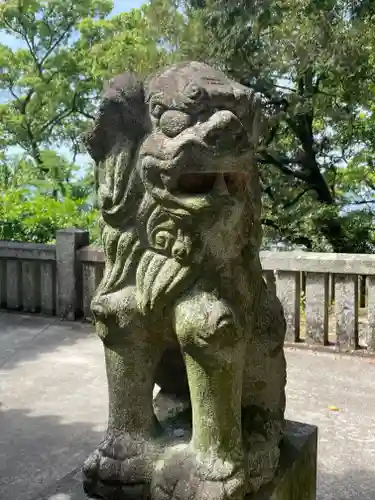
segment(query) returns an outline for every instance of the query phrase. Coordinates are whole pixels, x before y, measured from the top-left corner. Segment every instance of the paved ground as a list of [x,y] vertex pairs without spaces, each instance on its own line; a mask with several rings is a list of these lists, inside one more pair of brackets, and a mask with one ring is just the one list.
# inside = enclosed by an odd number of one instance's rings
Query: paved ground
[[[63,323],[57,320],[0,313],[0,500],[27,500],[78,466],[101,439],[107,416],[105,376],[101,343],[93,334],[90,325]],[[288,350],[288,399],[287,418],[317,425],[320,431],[318,500],[375,500],[375,364],[368,360],[298,351]],[[336,412],[328,410],[332,404],[340,410]]]

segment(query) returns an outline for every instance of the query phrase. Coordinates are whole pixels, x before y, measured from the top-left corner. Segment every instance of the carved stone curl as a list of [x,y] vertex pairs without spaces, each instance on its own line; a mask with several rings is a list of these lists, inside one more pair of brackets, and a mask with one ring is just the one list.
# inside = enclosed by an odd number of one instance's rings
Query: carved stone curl
[[[252,158],[261,132],[262,110],[259,98],[251,91],[204,64],[193,62],[176,65],[153,75],[142,83],[134,75],[124,74],[111,80],[105,89],[94,129],[86,138],[87,147],[97,166],[98,195],[101,212],[102,239],[105,255],[105,274],[92,302],[97,331],[104,344],[109,393],[109,421],[106,439],[84,464],[84,488],[89,495],[106,499],[151,498],[155,500],[241,499],[273,478],[277,466],[284,419],[286,370],[283,350],[285,323],[280,303],[263,279],[259,256],[261,237],[260,213],[261,207],[259,177]],[[191,402],[192,438],[186,443],[159,423],[153,408],[153,389],[156,381],[162,392]]]

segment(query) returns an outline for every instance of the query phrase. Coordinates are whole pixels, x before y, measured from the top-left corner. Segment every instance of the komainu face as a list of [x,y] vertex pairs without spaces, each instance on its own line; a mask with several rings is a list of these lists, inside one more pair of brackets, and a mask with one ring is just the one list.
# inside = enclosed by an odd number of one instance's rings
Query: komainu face
[[197,236],[204,254],[204,245],[213,239],[206,236],[217,231],[215,247],[210,250],[221,259],[234,257],[233,252],[241,250],[240,244],[228,246],[228,233],[241,233],[246,211],[251,209],[249,202],[249,177],[253,151],[257,139],[260,122],[259,103],[251,91],[226,79],[223,74],[203,65],[194,63],[187,68],[176,66],[147,81],[147,98],[151,123],[150,131],[139,149],[139,173],[148,196],[158,203],[160,221],[148,236],[157,249],[171,251],[171,256],[182,262],[197,261],[204,256],[196,254]]

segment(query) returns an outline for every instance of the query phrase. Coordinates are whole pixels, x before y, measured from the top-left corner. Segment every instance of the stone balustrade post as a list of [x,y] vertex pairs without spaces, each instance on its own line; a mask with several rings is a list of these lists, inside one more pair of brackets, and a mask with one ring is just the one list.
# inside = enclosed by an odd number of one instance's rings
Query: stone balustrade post
[[336,298],[335,302],[336,322],[336,346],[338,350],[345,351],[349,351],[358,348],[358,276],[347,274],[345,275],[336,275]]
[[283,307],[286,324],[286,341],[291,342],[298,342],[300,338],[300,301],[301,285],[300,280],[301,276],[299,272],[280,271],[276,270],[276,286],[277,294]]
[[327,345],[328,341],[329,315],[329,305],[328,301],[329,293],[329,274],[325,273],[313,273],[307,272],[306,289],[306,303],[305,307],[306,315],[306,340],[308,344],[318,344]]
[[57,315],[64,319],[73,320],[82,313],[82,270],[77,258],[77,252],[80,248],[89,245],[89,232],[75,228],[58,230],[56,237],[56,265],[57,287]]

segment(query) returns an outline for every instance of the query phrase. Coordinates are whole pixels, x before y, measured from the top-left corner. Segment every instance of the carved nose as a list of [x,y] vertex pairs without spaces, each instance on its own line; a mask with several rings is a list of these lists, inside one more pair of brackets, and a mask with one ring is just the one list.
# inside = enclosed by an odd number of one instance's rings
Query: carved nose
[[221,149],[228,149],[235,146],[240,142],[246,138],[246,133],[241,123],[235,115],[229,111],[220,111],[215,113],[207,123],[207,129],[205,130],[203,138],[207,145],[218,147]]

